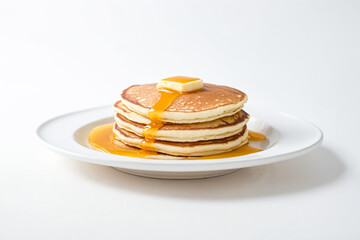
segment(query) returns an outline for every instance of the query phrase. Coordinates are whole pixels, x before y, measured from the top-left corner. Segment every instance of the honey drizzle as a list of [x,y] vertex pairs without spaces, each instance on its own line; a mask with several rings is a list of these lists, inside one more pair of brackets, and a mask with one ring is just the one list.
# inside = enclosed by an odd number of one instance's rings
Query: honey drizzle
[[265,135],[258,132],[253,131],[249,130],[248,129],[248,134],[250,142],[251,141],[262,141],[266,140],[266,136]]
[[[124,156],[142,158],[146,158],[157,153],[126,146],[122,147],[118,146],[113,143],[114,137],[112,124],[107,124],[96,127],[90,132],[89,137],[89,144],[94,148],[99,150],[103,152]],[[253,147],[250,144],[246,144],[234,150],[229,152],[212,155],[199,157],[194,157],[184,158],[189,160],[202,159],[212,159],[233,157],[246,155],[262,151],[261,149]],[[254,142],[254,140],[249,134],[249,140]],[[263,134],[252,131],[251,132],[258,134]],[[267,137],[263,135],[265,138]]]
[[232,151],[223,153],[205,156],[199,157],[194,158],[197,159],[211,159],[226,158],[238,156],[241,156],[250,154],[262,151],[263,150],[252,146],[248,143]]
[[181,95],[181,93],[179,92],[167,89],[158,89],[160,96],[156,103],[154,104],[148,114],[149,120],[150,118],[151,123],[145,126],[143,130],[143,133],[144,139],[141,143],[141,149],[147,150],[150,151],[154,151],[154,144],[156,135],[158,130],[164,125],[162,121],[162,117],[163,113],[171,104],[175,99],[177,97]]
[[125,146],[123,147],[118,146],[113,143],[114,137],[113,128],[113,124],[106,124],[93,128],[89,135],[89,144],[94,148],[99,150],[103,152],[119,155],[131,157],[145,158],[154,153],[149,152]]
[[[114,137],[113,135],[112,124],[104,125],[94,128],[89,135],[89,144],[93,147],[101,151],[118,155],[142,158],[146,158],[150,155],[157,154],[154,150],[154,144],[157,132],[164,125],[162,121],[163,112],[165,111],[178,96],[182,95],[182,93],[168,89],[158,89],[160,96],[156,103],[152,107],[149,112],[148,116],[151,122],[144,127],[143,132],[144,140],[140,143],[141,150],[131,147],[126,146],[122,147],[118,146],[113,143]],[[224,153],[201,157],[192,157],[188,159],[207,159],[224,158],[244,155],[262,151],[262,150],[251,146],[248,144],[247,144],[230,152]],[[186,83],[199,80],[201,79],[197,78],[187,77],[180,76],[163,79],[163,81],[168,81],[182,83]],[[266,139],[265,135],[253,131],[249,131],[249,141],[262,141]]]

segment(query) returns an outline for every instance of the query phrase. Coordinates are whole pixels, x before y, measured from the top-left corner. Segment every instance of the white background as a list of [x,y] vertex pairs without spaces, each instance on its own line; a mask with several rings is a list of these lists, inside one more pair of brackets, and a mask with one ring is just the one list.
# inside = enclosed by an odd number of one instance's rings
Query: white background
[[[360,159],[359,155],[360,87],[360,1],[280,1],[77,1],[19,1],[1,0],[0,8],[0,239],[245,239],[360,239]],[[249,94],[249,103],[272,107],[308,119],[322,128],[325,138],[322,148],[302,157],[270,165],[243,169],[233,174],[211,179],[179,181],[148,179],[125,174],[111,168],[81,162],[58,155],[44,148],[36,139],[35,130],[38,125],[49,118],[72,111],[113,103],[118,97],[122,89],[131,84],[153,82],[174,75],[186,75],[200,77],[209,82],[233,86]]]

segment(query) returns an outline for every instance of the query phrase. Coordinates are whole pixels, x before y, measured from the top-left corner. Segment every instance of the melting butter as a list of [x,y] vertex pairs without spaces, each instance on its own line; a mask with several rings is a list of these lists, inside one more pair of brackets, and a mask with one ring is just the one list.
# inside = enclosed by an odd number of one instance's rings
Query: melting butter
[[167,78],[160,81],[157,85],[157,89],[167,89],[175,91],[182,93],[192,92],[201,90],[203,87],[203,81],[199,78],[193,78],[189,77],[177,76],[178,77]]

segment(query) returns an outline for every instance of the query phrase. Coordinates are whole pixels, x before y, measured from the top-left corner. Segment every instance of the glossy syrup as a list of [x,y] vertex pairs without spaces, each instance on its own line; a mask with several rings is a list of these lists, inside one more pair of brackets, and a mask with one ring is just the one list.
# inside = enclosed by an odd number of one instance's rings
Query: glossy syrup
[[[178,96],[187,93],[182,93],[169,89],[158,89],[160,96],[156,103],[152,107],[149,112],[148,116],[151,122],[144,127],[143,132],[144,139],[141,143],[141,150],[130,147],[119,147],[113,143],[114,138],[112,128],[112,124],[105,125],[94,128],[89,135],[89,144],[93,147],[104,152],[120,155],[133,157],[146,158],[150,155],[155,154],[154,147],[155,138],[158,130],[164,125],[162,121],[163,112],[167,109]],[[231,152],[202,157],[197,157],[197,159],[223,158],[227,157],[240,156],[261,151],[261,149],[255,148],[247,144]],[[169,81],[181,83],[187,83],[199,80],[199,78],[195,78],[178,76],[165,79],[162,81]],[[264,135],[255,132],[249,131],[250,139],[254,141],[261,141],[267,139]]]
[[[122,147],[118,146],[113,143],[114,137],[112,124],[107,124],[96,127],[90,132],[89,137],[89,144],[94,148],[104,152],[119,155],[133,157],[142,158],[146,158],[150,155],[158,154],[156,152],[143,150],[138,149],[130,147]],[[200,157],[190,157],[187,159],[212,159],[233,157],[246,155],[262,151],[261,149],[253,147],[249,144],[246,144],[232,151],[224,153],[206,156]],[[266,136],[260,133],[252,131],[249,131],[249,141],[262,141],[258,139],[266,139]],[[255,138],[251,136],[258,136]]]
[[156,103],[154,104],[148,114],[148,116],[151,121],[151,123],[146,125],[143,130],[143,133],[144,139],[141,143],[141,148],[145,150],[153,151],[154,149],[153,145],[158,129],[159,129],[163,126],[162,119],[162,115],[164,111],[165,110],[169,107],[175,98],[181,95],[179,92],[166,89],[158,89],[160,96]]

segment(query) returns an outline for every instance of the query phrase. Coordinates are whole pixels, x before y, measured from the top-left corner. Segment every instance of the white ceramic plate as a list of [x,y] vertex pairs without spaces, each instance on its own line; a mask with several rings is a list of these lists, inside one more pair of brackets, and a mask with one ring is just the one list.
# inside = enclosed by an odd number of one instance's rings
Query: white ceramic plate
[[142,176],[160,178],[183,179],[200,178],[218,176],[235,171],[240,168],[267,164],[299,156],[313,150],[320,145],[323,137],[320,129],[311,123],[294,116],[285,113],[269,111],[263,108],[254,106],[246,107],[246,111],[252,116],[248,124],[249,129],[263,133],[267,136],[267,140],[260,142],[251,142],[251,145],[264,149],[264,151],[239,157],[203,160],[158,160],[135,158],[116,155],[100,152],[90,148],[88,141],[88,135],[92,128],[102,124],[111,123],[113,120],[113,111],[111,106],[105,106],[71,113],[54,118],[47,121],[40,125],[36,132],[38,136],[46,146],[55,151],[71,158],[102,165],[112,166],[122,171]]

